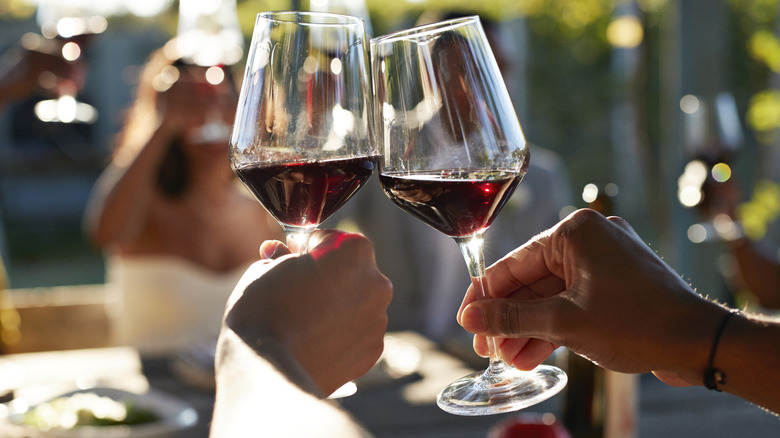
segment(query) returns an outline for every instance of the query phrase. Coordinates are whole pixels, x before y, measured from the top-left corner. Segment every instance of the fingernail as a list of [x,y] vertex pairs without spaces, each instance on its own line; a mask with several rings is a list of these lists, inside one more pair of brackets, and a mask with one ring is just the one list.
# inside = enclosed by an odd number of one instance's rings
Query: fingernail
[[260,250],[260,255],[262,259],[266,259],[271,258],[276,251],[276,244],[272,242],[265,242],[261,245]]
[[484,315],[481,309],[473,305],[470,305],[464,310],[461,316],[461,324],[463,328],[472,333],[478,333],[486,331],[487,327]]

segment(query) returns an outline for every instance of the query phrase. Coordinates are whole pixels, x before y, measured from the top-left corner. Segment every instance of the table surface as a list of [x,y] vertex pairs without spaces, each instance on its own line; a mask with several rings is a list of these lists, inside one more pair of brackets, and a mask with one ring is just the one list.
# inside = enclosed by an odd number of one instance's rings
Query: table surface
[[[435,344],[413,332],[388,333],[385,355],[376,368],[358,382],[358,393],[336,401],[378,438],[487,437],[489,430],[502,422],[521,416],[544,414],[559,415],[562,397],[558,396],[520,412],[480,417],[461,417],[448,414],[435,407],[435,396],[445,384],[470,372],[472,368],[459,359],[438,349]],[[34,403],[73,389],[77,382],[82,386],[111,386],[140,392],[150,387],[173,395],[189,403],[199,413],[199,420],[195,427],[179,435],[194,438],[206,437],[214,398],[212,390],[185,384],[172,369],[167,358],[141,358],[134,349],[117,347],[0,356],[0,388],[14,388],[16,396]],[[700,388],[671,388],[649,375],[641,375],[639,381],[639,407],[637,436],[641,438],[702,436],[713,437],[742,437],[759,438],[780,436],[780,419],[733,396]],[[29,435],[0,421],[0,438],[15,438]]]

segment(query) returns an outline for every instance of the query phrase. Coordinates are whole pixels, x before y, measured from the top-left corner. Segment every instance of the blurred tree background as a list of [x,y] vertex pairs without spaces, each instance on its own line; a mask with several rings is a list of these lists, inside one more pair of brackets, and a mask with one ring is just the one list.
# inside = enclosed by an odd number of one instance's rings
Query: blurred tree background
[[[587,204],[578,197],[586,183],[619,185],[615,213],[626,217],[658,252],[690,281],[705,291],[724,289],[715,267],[725,265],[718,241],[689,238],[689,227],[702,220],[694,209],[684,207],[678,198],[678,180],[689,160],[695,158],[686,144],[682,100],[687,94],[709,99],[724,93],[732,96],[740,120],[742,137],[738,152],[727,163],[745,199],[741,209],[745,230],[757,239],[772,234],[772,225],[780,214],[780,189],[777,185],[780,167],[776,152],[780,127],[780,91],[776,73],[780,72],[780,42],[777,37],[778,0],[387,0],[343,1],[337,3],[364,5],[375,36],[451,13],[475,13],[501,24],[504,42],[516,59],[506,79],[514,98],[518,115],[529,141],[558,153],[565,162],[578,208]],[[57,158],[83,177],[65,227],[17,214],[21,200],[13,194],[24,180],[27,189],[46,171],[52,171],[52,158],[42,168],[40,154],[32,162],[19,159],[23,154],[6,135],[0,137],[0,209],[5,223],[6,255],[12,286],[101,281],[100,257],[80,241],[77,212],[86,198],[85,188],[104,164],[123,109],[131,94],[135,75],[148,54],[176,32],[177,1],[139,1],[105,0],[117,4],[108,18],[108,29],[88,52],[91,81],[84,93],[101,110],[101,120],[88,135],[91,153]],[[0,49],[14,45],[24,32],[36,32],[35,6],[21,0],[0,0]],[[237,0],[237,7],[244,36],[250,37],[256,13],[264,10],[307,9],[328,4],[328,0]],[[81,275],[47,277],[33,274],[47,260],[69,259],[81,262]],[[85,258],[69,257],[68,251],[86,254]],[[10,130],[8,116],[0,128]],[[65,271],[72,273],[80,269],[70,266]],[[62,177],[73,178],[74,173],[64,172]],[[83,268],[85,261],[96,268]],[[28,202],[46,202],[40,197]]]

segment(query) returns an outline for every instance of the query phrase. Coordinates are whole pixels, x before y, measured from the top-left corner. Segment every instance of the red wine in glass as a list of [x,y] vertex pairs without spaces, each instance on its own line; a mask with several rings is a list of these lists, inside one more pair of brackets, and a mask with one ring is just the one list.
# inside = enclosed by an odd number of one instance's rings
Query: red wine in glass
[[378,160],[378,156],[362,156],[313,162],[300,162],[246,165],[235,169],[236,174],[268,211],[281,223],[299,227],[316,227],[336,211],[369,180]]
[[406,173],[384,173],[379,176],[384,192],[398,206],[439,231],[452,237],[468,236],[487,228],[495,218],[524,175],[513,169],[471,172],[462,170],[422,171]]

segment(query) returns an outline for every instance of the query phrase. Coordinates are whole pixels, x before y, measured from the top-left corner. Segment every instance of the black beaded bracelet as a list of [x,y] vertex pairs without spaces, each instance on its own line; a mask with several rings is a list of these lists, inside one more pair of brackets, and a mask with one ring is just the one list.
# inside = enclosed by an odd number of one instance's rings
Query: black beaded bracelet
[[727,314],[725,315],[715,335],[711,349],[707,367],[704,374],[704,386],[710,390],[721,391],[718,386],[726,383],[726,374],[723,372],[712,367],[720,338],[730,318],[740,312],[737,310],[732,310]]

